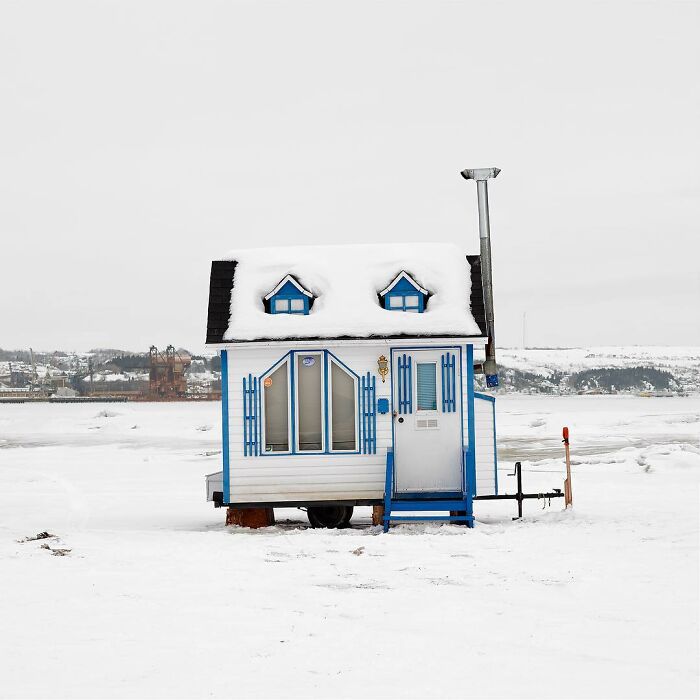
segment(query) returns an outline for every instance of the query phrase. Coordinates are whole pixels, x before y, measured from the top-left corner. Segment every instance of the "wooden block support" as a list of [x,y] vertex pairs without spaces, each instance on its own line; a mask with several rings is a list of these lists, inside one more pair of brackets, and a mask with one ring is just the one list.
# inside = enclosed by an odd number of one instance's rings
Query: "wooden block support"
[[372,524],[376,526],[377,525],[382,525],[383,523],[384,510],[384,506],[380,505],[374,505],[372,512]]
[[236,525],[251,528],[258,528],[271,526],[275,524],[274,509],[270,507],[252,508],[239,508],[228,506],[226,514],[226,525]]

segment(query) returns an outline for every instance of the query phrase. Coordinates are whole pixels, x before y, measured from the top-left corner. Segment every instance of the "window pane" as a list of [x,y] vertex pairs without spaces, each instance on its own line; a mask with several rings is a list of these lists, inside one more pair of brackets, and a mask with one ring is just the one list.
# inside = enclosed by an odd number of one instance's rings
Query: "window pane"
[[317,451],[322,449],[322,358],[318,355],[307,355],[297,354],[297,361],[298,430],[299,451]]
[[279,451],[284,452],[289,451],[288,400],[288,363],[286,362],[263,380],[265,420],[265,451]]
[[416,370],[417,394],[417,410],[437,410],[436,393],[436,363],[416,363]]
[[405,298],[405,303],[406,307],[413,308],[417,308],[419,305],[419,297],[416,295],[407,295],[403,298]]
[[304,303],[303,299],[291,299],[290,302],[290,309],[293,311],[303,311],[304,309]]
[[355,427],[356,423],[356,398],[355,383],[353,377],[334,362],[331,362],[331,408],[332,418],[331,422],[332,438],[332,450],[356,450],[356,445]]
[[289,305],[288,307],[289,301],[286,299],[276,299],[274,303],[276,312],[287,312],[289,309]]
[[389,308],[403,308],[403,296],[389,296]]

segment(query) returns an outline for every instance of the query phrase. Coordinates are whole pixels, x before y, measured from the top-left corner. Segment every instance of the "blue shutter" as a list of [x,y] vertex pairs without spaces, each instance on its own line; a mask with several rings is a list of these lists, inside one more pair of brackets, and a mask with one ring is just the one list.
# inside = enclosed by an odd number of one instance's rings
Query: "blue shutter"
[[399,414],[412,414],[412,358],[404,354],[398,357],[398,404]]
[[442,408],[443,412],[456,412],[456,358],[455,354],[447,352],[441,356],[442,380]]
[[258,456],[260,453],[260,444],[259,435],[260,429],[258,417],[260,404],[258,388],[259,383],[257,377],[253,377],[249,374],[247,378],[243,377],[243,421],[244,443],[244,456]]
[[361,377],[361,407],[362,429],[362,452],[366,454],[376,454],[376,416],[377,412],[376,399],[376,378],[372,376],[368,373]]

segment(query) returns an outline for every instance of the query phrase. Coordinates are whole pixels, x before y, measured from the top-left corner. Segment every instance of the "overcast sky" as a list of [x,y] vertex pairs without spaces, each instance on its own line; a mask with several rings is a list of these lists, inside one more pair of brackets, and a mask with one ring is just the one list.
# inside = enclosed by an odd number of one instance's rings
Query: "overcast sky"
[[520,345],[524,311],[530,345],[700,344],[700,87],[700,2],[661,3],[331,2],[28,2],[0,0],[0,347],[66,348],[117,347],[145,350],[151,343],[203,350],[210,261],[233,248],[259,245],[442,240],[479,252],[475,186],[458,176],[461,168],[497,166],[503,171],[490,187],[498,344]]

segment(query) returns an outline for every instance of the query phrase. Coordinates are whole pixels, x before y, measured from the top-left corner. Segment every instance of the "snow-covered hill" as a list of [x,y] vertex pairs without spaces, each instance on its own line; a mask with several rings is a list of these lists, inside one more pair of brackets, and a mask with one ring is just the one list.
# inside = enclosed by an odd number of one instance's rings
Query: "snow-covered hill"
[[[521,373],[539,375],[543,380],[540,390],[544,391],[553,388],[555,393],[575,392],[577,387],[568,387],[568,379],[574,374],[596,369],[613,368],[629,369],[644,367],[668,372],[680,391],[693,393],[700,392],[700,347],[628,346],[612,346],[608,347],[566,348],[498,348],[498,362],[506,379],[504,383],[508,389],[507,370],[511,369]],[[511,390],[531,389],[537,391],[537,381],[525,382],[528,386],[517,386],[517,377],[515,384],[510,386]]]

